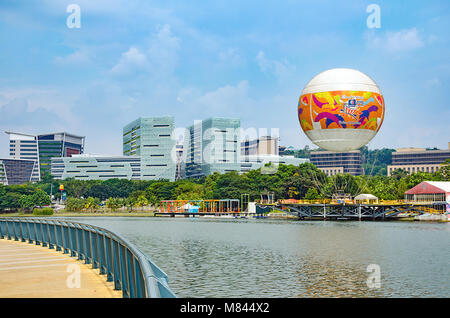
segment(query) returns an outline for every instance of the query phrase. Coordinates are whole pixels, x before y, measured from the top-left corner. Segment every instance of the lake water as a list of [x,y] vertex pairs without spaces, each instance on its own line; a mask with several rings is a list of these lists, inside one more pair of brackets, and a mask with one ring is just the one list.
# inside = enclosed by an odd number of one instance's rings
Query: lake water
[[[67,219],[99,226],[120,234],[134,244],[168,274],[170,288],[180,297],[402,297],[450,297],[450,223],[388,222],[337,222],[255,219],[170,218],[104,217],[78,217]],[[366,282],[373,273],[367,271],[367,267],[372,264],[380,268],[380,288],[369,288]]]

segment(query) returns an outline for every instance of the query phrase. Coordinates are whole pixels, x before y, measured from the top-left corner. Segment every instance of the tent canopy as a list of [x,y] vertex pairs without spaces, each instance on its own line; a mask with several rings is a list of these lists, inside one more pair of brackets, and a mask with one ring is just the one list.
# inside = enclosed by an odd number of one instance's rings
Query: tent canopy
[[353,199],[360,201],[358,200],[377,200],[379,199],[375,196],[371,194],[361,194],[357,196]]

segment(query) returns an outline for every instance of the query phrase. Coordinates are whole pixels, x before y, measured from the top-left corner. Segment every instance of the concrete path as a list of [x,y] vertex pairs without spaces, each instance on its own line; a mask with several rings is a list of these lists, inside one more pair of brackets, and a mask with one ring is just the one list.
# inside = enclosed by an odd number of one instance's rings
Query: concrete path
[[0,298],[122,298],[122,292],[114,290],[112,282],[106,282],[106,275],[100,275],[98,269],[92,269],[92,265],[88,265],[67,254],[37,245],[5,239],[0,239]]

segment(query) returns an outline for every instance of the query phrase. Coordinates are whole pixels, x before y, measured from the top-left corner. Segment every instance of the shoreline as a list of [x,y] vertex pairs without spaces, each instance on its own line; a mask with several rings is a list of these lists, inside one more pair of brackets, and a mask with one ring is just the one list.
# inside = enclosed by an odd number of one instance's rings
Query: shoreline
[[[163,215],[157,215],[153,212],[145,211],[133,211],[131,212],[56,212],[55,214],[46,216],[39,216],[31,214],[21,213],[17,212],[13,213],[0,213],[0,217],[14,217],[35,218],[46,217],[50,218],[55,217],[144,217],[167,218],[172,218],[170,215],[165,216]],[[275,215],[268,215],[262,218],[261,217],[247,216],[244,218],[240,217],[220,216],[213,215],[204,217],[207,218],[215,218],[219,219],[224,218],[247,219],[253,219],[290,220],[296,220],[301,221],[298,217],[286,215]],[[388,222],[413,222],[436,223],[446,223],[450,221],[442,220],[421,220],[410,218],[390,220]],[[362,222],[356,219],[354,220],[331,220],[316,219],[306,220],[302,221],[336,221],[334,222],[354,221]],[[178,215],[173,218],[186,218],[192,217],[201,218],[205,216]],[[379,220],[375,221],[367,220],[373,222],[380,222]]]

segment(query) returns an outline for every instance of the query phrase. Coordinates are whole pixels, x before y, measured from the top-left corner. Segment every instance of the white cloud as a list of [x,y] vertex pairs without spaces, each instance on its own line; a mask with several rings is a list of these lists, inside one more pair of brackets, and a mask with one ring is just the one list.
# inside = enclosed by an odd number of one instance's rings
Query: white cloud
[[296,67],[288,62],[287,60],[281,61],[267,59],[263,51],[259,51],[256,57],[257,62],[260,69],[263,73],[270,73],[274,74],[278,81],[281,83],[291,80],[293,76],[295,76]]
[[75,64],[78,65],[87,63],[91,61],[91,57],[89,52],[85,49],[79,49],[74,52],[68,55],[64,56],[57,56],[55,59],[55,63],[62,65],[71,64],[71,65]]
[[148,64],[147,57],[138,49],[132,46],[128,51],[123,53],[118,63],[111,69],[111,73],[115,75],[126,75],[144,70],[148,68]]
[[151,73],[153,78],[170,75],[173,73],[178,59],[179,39],[172,34],[170,25],[167,24],[159,27],[157,33],[153,36],[147,42],[142,45],[140,49],[135,46],[130,47],[126,52],[122,53],[120,60],[111,70],[111,74],[118,76],[124,76],[131,75],[142,72]]
[[375,31],[367,32],[366,35],[366,39],[367,43],[370,48],[381,49],[389,53],[394,53],[410,51],[420,48],[424,46],[424,42],[421,37],[417,29],[414,27],[410,29],[404,29],[396,32],[390,31],[385,32],[383,35],[379,36],[376,35]]

